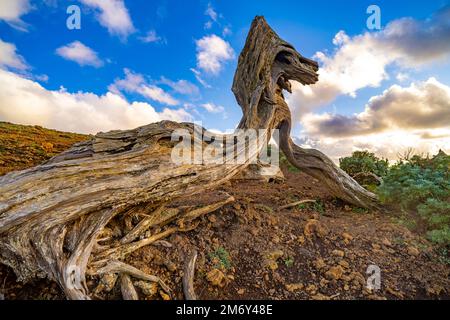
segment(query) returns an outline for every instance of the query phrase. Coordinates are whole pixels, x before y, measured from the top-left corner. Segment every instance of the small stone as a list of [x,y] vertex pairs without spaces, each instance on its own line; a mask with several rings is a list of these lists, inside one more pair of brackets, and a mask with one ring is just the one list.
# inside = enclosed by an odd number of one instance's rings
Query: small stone
[[346,291],[349,291],[350,289],[350,288],[346,283],[343,288],[345,292]]
[[305,237],[310,239],[315,235],[320,238],[323,238],[327,233],[327,231],[317,219],[309,219],[304,228],[304,233]]
[[241,295],[245,294],[245,289],[240,289],[236,292],[240,295]]
[[217,221],[217,219],[215,215],[210,215],[209,217],[208,215],[208,220],[212,223],[216,223]]
[[161,297],[163,300],[167,301],[171,300],[170,296],[163,291],[160,290],[159,293]]
[[320,283],[319,283],[321,287],[326,287],[328,285],[329,281],[324,278],[323,277],[320,281]]
[[222,271],[221,271],[217,269],[214,269],[207,273],[206,278],[213,286],[224,287],[226,284],[226,278]]
[[382,241],[382,244],[388,247],[391,247],[392,245],[392,243],[386,238],[385,237]]
[[318,293],[318,294],[311,297],[313,299],[311,300],[315,300],[322,301],[331,300],[331,298],[327,296],[320,293]]
[[344,251],[340,250],[335,250],[331,253],[334,255],[342,258],[342,257],[346,256],[345,255]]
[[306,240],[304,236],[299,236],[297,240],[301,246],[302,245],[304,244]]
[[265,266],[274,271],[278,269],[278,263],[276,261],[269,259],[265,261]]
[[416,248],[412,246],[408,247],[407,251],[409,255],[414,256],[418,256],[420,255],[420,251]]
[[326,277],[331,280],[339,280],[342,276],[344,272],[343,268],[340,266],[337,266],[330,268],[325,274]]
[[374,250],[380,250],[381,248],[382,247],[378,244],[374,243],[373,242],[372,247]]
[[352,237],[349,233],[344,232],[342,235],[343,240],[345,244],[349,244],[353,239],[353,235]]
[[280,238],[276,235],[272,237],[272,242],[276,244],[280,243]]
[[322,269],[327,266],[326,265],[326,264],[322,258],[318,258],[315,262],[315,265],[316,269],[320,270],[321,269]]
[[305,290],[310,294],[315,294],[317,290],[317,287],[313,284],[309,284],[311,285],[307,286]]
[[270,251],[265,253],[265,255],[266,259],[277,260],[280,258],[284,255],[284,252],[281,250],[273,250],[275,251]]
[[133,284],[137,287],[141,289],[143,294],[148,297],[152,297],[158,293],[158,284],[156,283],[152,283],[145,281],[137,281]]
[[286,285],[286,289],[290,292],[295,292],[303,289],[304,285],[302,283],[298,283],[296,284],[288,284]]

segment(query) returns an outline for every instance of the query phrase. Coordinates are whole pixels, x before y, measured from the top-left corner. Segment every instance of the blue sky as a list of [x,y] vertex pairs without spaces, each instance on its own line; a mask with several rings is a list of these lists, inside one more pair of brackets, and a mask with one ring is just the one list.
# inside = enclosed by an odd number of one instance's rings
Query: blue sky
[[[370,99],[397,85],[407,91],[414,84],[424,90],[426,81],[433,77],[445,94],[450,82],[448,46],[432,50],[441,46],[431,41],[430,52],[404,59],[415,47],[410,43],[412,36],[402,23],[399,43],[405,42],[404,46],[394,47],[391,34],[383,31],[391,23],[409,16],[422,27],[430,27],[425,37],[436,38],[433,34],[437,28],[445,29],[440,35],[439,43],[449,42],[448,23],[429,20],[448,5],[448,1],[441,0],[427,1],[370,1],[358,0],[336,1],[256,1],[84,0],[77,1],[59,0],[34,1],[30,0],[2,0],[0,7],[0,38],[11,57],[0,59],[0,66],[3,70],[42,86],[38,106],[45,95],[45,105],[54,112],[62,102],[53,99],[73,98],[71,111],[64,110],[64,117],[50,120],[46,108],[40,115],[40,109],[11,111],[10,100],[0,94],[0,120],[26,123],[35,122],[59,129],[96,132],[115,125],[121,129],[139,122],[135,118],[122,121],[120,115],[107,115],[109,127],[84,123],[77,126],[80,117],[90,117],[86,110],[106,108],[109,100],[98,102],[98,98],[110,92],[131,104],[138,102],[143,103],[154,111],[156,120],[173,116],[174,120],[201,120],[206,127],[221,130],[234,129],[242,114],[230,90],[239,52],[243,46],[254,15],[264,15],[274,30],[305,56],[314,57],[319,51],[329,58],[328,69],[325,60],[319,62],[324,66],[324,79],[335,85],[337,71],[331,68],[349,57],[339,57],[339,49],[356,45],[355,56],[364,49],[370,51],[375,42],[386,46],[386,51],[381,50],[378,44],[376,57],[368,58],[368,66],[379,61],[382,69],[367,71],[367,83],[354,84],[321,94],[330,94],[330,98],[321,104],[315,100],[306,106],[302,104],[305,94],[300,89],[288,98],[296,123],[294,134],[307,145],[322,148],[343,143],[346,147],[330,151],[335,157],[355,149],[355,140],[351,137],[361,137],[357,142],[377,140],[374,135],[398,134],[405,130],[417,136],[423,135],[427,127],[399,125],[378,132],[373,122],[360,124],[369,116],[360,114],[358,120],[352,116],[363,112]],[[366,8],[375,3],[381,8],[382,30],[368,31]],[[364,130],[348,133],[341,127],[340,141],[332,141],[336,136],[330,128],[330,137],[317,133],[315,128],[343,125],[364,126]],[[66,27],[67,7],[74,4],[81,8],[81,30],[70,30]],[[419,142],[424,151],[450,147],[448,138]],[[448,135],[448,127],[433,125],[434,135]],[[344,31],[346,40],[337,46],[333,40],[340,31]],[[380,145],[370,145],[375,149],[391,157],[395,150],[384,150]],[[78,103],[95,104],[76,112]],[[143,111],[133,116],[143,119],[152,117]],[[414,139],[405,144],[398,142],[403,147],[417,143]],[[361,72],[354,67],[348,73],[355,72],[361,77]],[[103,115],[94,114],[93,118],[103,119]],[[393,55],[393,59],[384,59],[383,55]],[[421,61],[417,65],[411,62],[413,58]],[[365,34],[366,40],[359,39]]]

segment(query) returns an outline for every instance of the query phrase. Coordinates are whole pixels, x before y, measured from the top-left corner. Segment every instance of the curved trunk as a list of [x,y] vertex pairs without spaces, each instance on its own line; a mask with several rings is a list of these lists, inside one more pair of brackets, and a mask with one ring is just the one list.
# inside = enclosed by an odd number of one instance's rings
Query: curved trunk
[[[98,290],[113,286],[117,278],[108,273],[121,273],[122,287],[128,298],[136,298],[128,277],[137,275],[150,281],[156,278],[125,267],[117,261],[134,251],[176,232],[188,231],[195,227],[195,219],[233,201],[232,197],[224,195],[213,204],[205,204],[202,208],[185,206],[181,208],[170,207],[171,202],[182,196],[198,194],[207,189],[211,189],[230,179],[249,165],[249,159],[260,152],[261,146],[254,148],[239,147],[234,158],[247,151],[251,154],[244,163],[206,165],[202,162],[179,165],[170,160],[176,141],[172,141],[172,133],[179,128],[193,136],[197,129],[193,124],[165,121],[131,130],[97,134],[92,140],[77,145],[46,163],[31,169],[9,174],[0,178],[0,261],[12,267],[20,280],[25,281],[34,277],[47,277],[58,282],[69,299],[89,299],[91,295],[86,285],[86,274],[104,276]],[[245,46],[240,56],[233,87],[236,98],[243,110],[243,116],[238,129],[263,129],[266,137],[270,137],[273,129],[281,129],[281,147],[293,164],[326,184],[336,196],[362,207],[373,207],[376,203],[375,196],[366,191],[322,154],[314,150],[304,150],[293,144],[289,137],[290,125],[290,113],[281,91],[290,89],[289,80],[295,80],[307,85],[317,82],[318,64],[303,57],[289,44],[279,38],[261,17],[255,17]],[[148,228],[160,227],[161,232],[139,240]],[[171,291],[158,280],[168,295]],[[226,150],[235,149],[237,145],[233,144]]]

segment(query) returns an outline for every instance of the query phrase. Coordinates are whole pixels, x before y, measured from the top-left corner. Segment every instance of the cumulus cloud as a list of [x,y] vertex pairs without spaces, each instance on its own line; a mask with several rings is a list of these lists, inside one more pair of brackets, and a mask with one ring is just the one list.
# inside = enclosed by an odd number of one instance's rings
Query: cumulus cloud
[[416,132],[401,130],[391,131],[361,136],[337,137],[317,138],[310,136],[295,139],[298,144],[304,147],[317,149],[323,152],[337,163],[340,158],[348,156],[354,151],[369,150],[377,155],[388,159],[392,161],[398,160],[399,156],[411,149],[416,153],[421,154],[436,154],[440,150],[450,154],[450,129],[428,130],[426,134],[432,136],[433,140],[427,139],[423,132]]
[[214,75],[218,75],[223,68],[224,63],[235,58],[235,53],[233,49],[230,44],[218,36],[216,35],[210,35],[196,41],[197,51],[197,68],[209,74]]
[[108,32],[113,35],[117,35],[121,37],[125,38],[132,33],[134,33],[135,29],[127,8],[126,7],[123,0],[79,0],[84,4],[98,11],[97,17],[101,25],[108,29]]
[[0,68],[6,68],[24,71],[30,68],[23,57],[17,53],[17,49],[15,45],[11,43],[5,42],[0,39]]
[[24,31],[26,31],[26,25],[21,19],[21,17],[30,11],[32,7],[31,6],[29,0],[0,0],[0,20],[4,21],[14,28]]
[[92,49],[88,47],[79,41],[75,41],[65,46],[61,47],[56,50],[56,54],[62,57],[67,60],[73,61],[77,63],[81,66],[92,66],[98,68],[104,65],[104,62],[99,58],[97,53]]
[[406,18],[395,20],[387,25],[385,29],[378,32],[369,32],[351,37],[341,30],[335,37],[333,41],[335,48],[332,54],[321,52],[316,53],[315,58],[321,63],[319,82],[313,86],[305,87],[297,83],[293,83],[293,93],[289,98],[289,103],[293,107],[294,119],[299,120],[301,116],[317,107],[327,105],[340,95],[355,96],[358,90],[368,87],[377,87],[388,77],[387,66],[394,64],[401,68],[414,68],[424,64],[443,59],[450,55],[450,6],[436,13],[429,19],[422,21]]
[[201,107],[205,109],[207,112],[212,113],[221,113],[225,111],[224,107],[219,105],[215,105],[214,103],[205,103],[207,104],[202,104]]
[[408,130],[427,129],[450,128],[450,87],[438,82],[435,78],[431,78],[424,82],[414,83],[407,87],[402,87],[398,85],[393,85],[381,94],[370,99],[363,112],[350,116],[346,116],[327,113],[319,115],[312,114],[305,116],[303,123],[308,132],[315,135],[338,137],[360,135],[364,135],[401,129]]
[[409,148],[413,148],[418,152],[435,153],[440,149],[450,151],[450,88],[433,78],[423,82],[413,83],[408,87],[393,85],[381,94],[370,99],[363,112],[349,116],[328,113],[320,114],[308,114],[303,119],[305,143],[323,150],[336,158],[347,155],[356,150],[368,149],[390,159],[395,159],[398,153]]
[[70,131],[82,133],[95,133],[99,131],[107,131],[117,129],[130,129],[139,126],[163,120],[184,121],[191,121],[191,116],[183,109],[171,109],[165,108],[159,113],[150,104],[142,102],[134,102],[130,103],[120,95],[110,92],[100,96],[95,94],[86,92],[70,93],[64,89],[56,90],[47,90],[38,83],[8,71],[0,69],[0,120],[23,124],[38,125],[65,131]]
[[163,84],[167,85],[170,87],[176,92],[180,94],[197,96],[201,93],[198,87],[192,83],[186,80],[183,80],[173,81],[162,76],[160,82]]
[[159,102],[171,106],[179,105],[179,101],[174,98],[168,93],[161,88],[157,86],[148,83],[144,77],[140,74],[134,73],[128,69],[123,70],[125,74],[125,78],[121,79],[116,79],[114,83],[108,87],[111,92],[119,94],[122,90],[129,93],[136,93],[142,96],[151,100]]

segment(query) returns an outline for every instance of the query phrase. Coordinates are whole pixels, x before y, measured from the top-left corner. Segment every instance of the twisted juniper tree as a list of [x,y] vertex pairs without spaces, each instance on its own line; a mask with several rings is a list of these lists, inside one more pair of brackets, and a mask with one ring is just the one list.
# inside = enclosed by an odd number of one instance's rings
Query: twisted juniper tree
[[[0,261],[13,269],[19,280],[26,281],[35,277],[45,277],[58,282],[68,299],[90,299],[93,294],[86,286],[86,276],[103,276],[97,290],[114,284],[118,274],[122,274],[122,291],[127,299],[136,297],[129,276],[156,282],[170,295],[170,290],[163,281],[121,262],[131,252],[177,232],[192,230],[196,225],[196,218],[235,200],[226,194],[218,194],[217,201],[201,206],[170,206],[181,196],[192,195],[216,187],[230,179],[248,166],[249,162],[230,164],[177,164],[170,160],[175,143],[170,139],[174,130],[182,129],[194,135],[195,125],[163,121],[132,130],[100,133],[89,141],[78,144],[44,164],[24,171],[10,173],[0,178]],[[337,197],[355,205],[368,208],[377,206],[377,197],[363,188],[319,151],[300,148],[290,139],[291,115],[283,96],[283,90],[291,91],[290,79],[310,86],[318,81],[318,64],[300,55],[293,46],[279,38],[262,17],[255,17],[244,48],[240,56],[232,89],[244,114],[238,128],[262,130],[268,138],[274,129],[280,129],[280,147],[292,164],[320,181]],[[147,237],[149,230],[159,230]],[[247,150],[237,150],[237,155]]]

